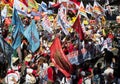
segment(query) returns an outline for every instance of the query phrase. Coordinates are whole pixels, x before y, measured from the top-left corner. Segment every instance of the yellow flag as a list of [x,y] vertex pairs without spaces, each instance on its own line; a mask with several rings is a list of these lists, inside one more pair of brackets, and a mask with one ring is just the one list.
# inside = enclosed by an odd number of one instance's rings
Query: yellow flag
[[28,7],[32,9],[34,8],[34,9],[38,10],[38,3],[34,0],[28,0]]
[[107,36],[106,35],[105,29],[102,29],[102,32],[103,36]]
[[90,23],[86,20],[87,19],[83,20],[83,24],[88,25]]
[[9,6],[11,5],[2,3],[0,5],[1,9],[3,9],[5,5],[6,7],[7,5],[7,17],[12,16],[12,9],[13,11],[12,7]]
[[101,24],[102,23],[104,26],[106,24],[106,20],[104,16],[102,16]]

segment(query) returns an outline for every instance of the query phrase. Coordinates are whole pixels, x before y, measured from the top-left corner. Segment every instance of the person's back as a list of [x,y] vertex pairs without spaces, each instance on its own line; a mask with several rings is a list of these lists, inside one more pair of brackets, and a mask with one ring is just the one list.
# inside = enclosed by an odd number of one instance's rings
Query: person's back
[[113,73],[114,73],[114,69],[109,66],[111,65],[107,65],[107,67],[104,72],[104,74],[107,84],[111,84],[114,78]]

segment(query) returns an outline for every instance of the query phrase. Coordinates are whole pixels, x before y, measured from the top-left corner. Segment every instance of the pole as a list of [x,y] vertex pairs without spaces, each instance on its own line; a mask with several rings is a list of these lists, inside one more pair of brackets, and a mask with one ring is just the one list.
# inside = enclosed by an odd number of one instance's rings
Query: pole
[[118,7],[119,14],[120,16],[120,4]]
[[2,6],[1,0],[0,1],[0,36],[2,36],[3,31],[3,27],[2,18],[1,12],[2,8],[1,4]]
[[0,36],[2,36],[2,22],[1,11],[1,0],[0,1]]

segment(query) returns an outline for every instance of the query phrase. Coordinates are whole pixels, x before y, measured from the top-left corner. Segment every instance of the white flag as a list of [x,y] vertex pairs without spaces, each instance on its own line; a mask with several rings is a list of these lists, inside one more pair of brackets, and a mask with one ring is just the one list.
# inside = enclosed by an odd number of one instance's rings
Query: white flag
[[27,13],[28,9],[28,7],[24,4],[18,0],[14,0],[14,5],[13,3],[14,8],[16,8],[20,14]]
[[4,21],[4,20],[7,16],[7,6],[4,6],[3,10],[1,11],[2,21]]
[[89,14],[93,15],[93,8],[91,4],[90,3],[86,5],[86,12]]

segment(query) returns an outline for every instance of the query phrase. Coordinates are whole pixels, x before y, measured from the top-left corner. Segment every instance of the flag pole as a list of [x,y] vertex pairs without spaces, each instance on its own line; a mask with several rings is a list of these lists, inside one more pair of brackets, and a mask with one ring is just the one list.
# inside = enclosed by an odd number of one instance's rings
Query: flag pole
[[2,37],[2,20],[1,9],[2,9],[1,6],[1,0],[0,1],[0,34]]

